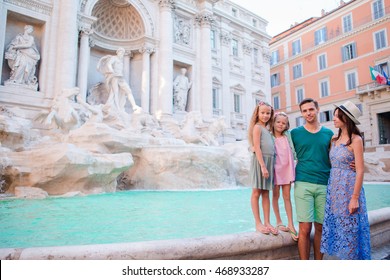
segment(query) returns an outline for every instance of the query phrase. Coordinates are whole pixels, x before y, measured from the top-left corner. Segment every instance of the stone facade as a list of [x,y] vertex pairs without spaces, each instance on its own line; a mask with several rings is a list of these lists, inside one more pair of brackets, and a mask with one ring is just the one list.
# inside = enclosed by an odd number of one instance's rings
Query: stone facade
[[210,120],[223,115],[231,129],[232,138],[240,140],[246,137],[247,122],[257,100],[264,99],[270,101],[269,68],[269,56],[268,43],[271,38],[265,31],[267,22],[262,18],[229,1],[203,0],[199,1],[177,0],[71,0],[67,1],[51,0],[38,1],[12,0],[5,0],[0,2],[0,53],[3,58],[10,41],[19,33],[23,33],[23,26],[30,25],[34,28],[33,34],[37,48],[41,56],[36,68],[38,87],[34,89],[12,85],[6,85],[11,70],[5,60],[0,60],[1,75],[0,88],[0,102],[19,116],[31,119],[42,109],[48,109],[62,89],[67,88],[79,87],[81,96],[86,100],[92,88],[105,80],[96,68],[99,59],[106,55],[113,54],[120,47],[126,50],[124,61],[125,66],[124,75],[132,90],[137,104],[145,111],[158,118],[176,116],[172,103],[173,93],[173,81],[180,72],[181,67],[188,68],[187,76],[194,83],[188,94],[187,111],[201,111],[204,120]]

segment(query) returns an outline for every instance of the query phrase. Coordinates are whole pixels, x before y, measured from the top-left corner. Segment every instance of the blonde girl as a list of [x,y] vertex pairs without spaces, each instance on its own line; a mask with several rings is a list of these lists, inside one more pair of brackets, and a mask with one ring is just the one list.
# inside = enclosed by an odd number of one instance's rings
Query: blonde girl
[[[298,241],[298,236],[294,226],[293,219],[292,206],[290,194],[291,190],[291,184],[295,179],[295,166],[294,162],[295,154],[295,150],[288,130],[290,126],[287,114],[283,112],[279,112],[275,114],[271,127],[271,131],[274,137],[275,145],[275,150],[274,181],[274,186],[272,200],[272,204],[277,224],[276,228],[285,232],[289,232],[294,241]],[[279,208],[280,186],[282,189],[283,199],[288,221],[288,225],[286,228],[281,219]]]
[[[273,182],[274,150],[274,145],[272,136],[267,128],[274,113],[272,106],[264,102],[260,102],[255,108],[250,121],[248,132],[248,139],[252,153],[253,153],[250,168],[250,175],[252,188],[251,205],[255,221],[256,231],[266,234],[272,233],[272,234],[277,235],[279,231],[270,224],[270,205],[269,192],[273,186]],[[264,217],[264,225],[260,217],[259,200],[261,195],[262,197],[262,205]]]

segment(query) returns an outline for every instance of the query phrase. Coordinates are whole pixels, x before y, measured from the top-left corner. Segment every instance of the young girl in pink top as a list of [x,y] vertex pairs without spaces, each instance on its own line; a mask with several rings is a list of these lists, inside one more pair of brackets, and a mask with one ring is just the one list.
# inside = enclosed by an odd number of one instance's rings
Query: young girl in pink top
[[[292,205],[290,195],[291,187],[291,183],[295,181],[295,166],[294,162],[295,154],[295,150],[288,130],[290,126],[287,114],[283,112],[275,113],[271,128],[271,131],[274,137],[275,152],[274,177],[274,186],[273,191],[272,204],[277,224],[277,229],[290,233],[293,240],[298,241],[298,236],[293,223]],[[280,187],[282,187],[282,191],[285,208],[288,220],[288,226],[283,225],[280,214],[278,201],[280,194]]]

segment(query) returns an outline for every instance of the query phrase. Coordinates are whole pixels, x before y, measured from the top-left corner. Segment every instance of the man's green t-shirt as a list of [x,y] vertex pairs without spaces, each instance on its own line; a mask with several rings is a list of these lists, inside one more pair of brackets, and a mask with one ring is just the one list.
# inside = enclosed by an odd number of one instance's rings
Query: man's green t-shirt
[[295,181],[301,181],[316,184],[327,185],[331,167],[329,157],[329,152],[330,144],[333,134],[331,130],[325,127],[321,127],[319,131],[315,133],[311,133],[302,126],[295,128],[290,132],[297,156],[296,175]]

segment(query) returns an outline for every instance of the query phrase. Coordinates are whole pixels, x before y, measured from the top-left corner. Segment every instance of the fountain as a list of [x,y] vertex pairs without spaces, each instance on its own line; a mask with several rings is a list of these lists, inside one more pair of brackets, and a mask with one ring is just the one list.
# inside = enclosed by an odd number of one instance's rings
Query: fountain
[[[246,159],[249,155],[244,142],[221,145],[227,127],[223,116],[206,122],[199,111],[181,112],[182,121],[177,120],[173,116],[158,120],[135,104],[130,89],[124,80],[117,81],[117,85],[113,85],[113,78],[106,76],[105,86],[98,94],[105,96],[103,99],[91,96],[92,105],[80,99],[78,87],[61,90],[47,110],[43,109],[36,114],[32,120],[18,116],[11,109],[3,107],[0,113],[0,120],[2,159],[6,164],[2,162],[1,177],[1,191],[23,197],[31,197],[43,191],[50,195],[63,195],[69,193],[97,193],[128,189],[198,189],[227,188],[246,184],[246,174],[249,168]],[[129,113],[125,110],[126,94],[133,107],[133,112]],[[108,61],[107,55],[101,59]],[[239,162],[239,166],[234,163]]]

